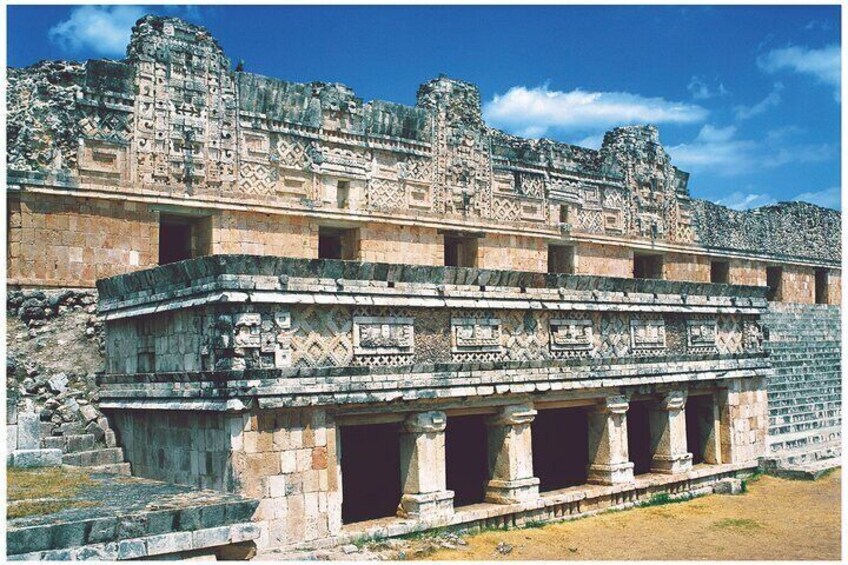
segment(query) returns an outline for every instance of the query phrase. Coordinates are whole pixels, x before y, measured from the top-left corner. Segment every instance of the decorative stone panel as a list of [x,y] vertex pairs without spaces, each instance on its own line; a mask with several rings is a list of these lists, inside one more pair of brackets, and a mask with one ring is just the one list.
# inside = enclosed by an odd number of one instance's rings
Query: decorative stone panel
[[353,342],[355,355],[411,355],[414,351],[414,318],[406,318],[358,316],[353,318]]
[[452,328],[452,353],[468,353],[501,352],[501,321],[497,318],[452,318],[451,322]]
[[550,319],[550,330],[551,336],[550,347],[552,351],[564,351],[568,352],[577,351],[589,351],[594,348],[593,329],[592,319]]
[[691,319],[687,321],[687,349],[689,353],[705,353],[715,351],[717,344],[717,323],[715,319]]
[[634,351],[658,351],[666,348],[666,334],[665,321],[662,319],[631,319],[630,325],[631,337],[631,341]]

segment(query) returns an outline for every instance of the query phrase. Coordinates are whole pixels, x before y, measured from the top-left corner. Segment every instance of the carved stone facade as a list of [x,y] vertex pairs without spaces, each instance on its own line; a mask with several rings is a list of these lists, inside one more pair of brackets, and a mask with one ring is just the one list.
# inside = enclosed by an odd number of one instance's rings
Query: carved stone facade
[[[482,119],[480,93],[475,85],[441,76],[421,85],[415,107],[379,101],[365,102],[346,86],[335,83],[293,83],[231,70],[231,63],[207,30],[172,18],[147,16],[136,22],[125,60],[45,63],[9,71],[9,135],[10,207],[15,211],[9,237],[20,242],[10,250],[10,279],[15,284],[93,285],[95,277],[77,274],[56,249],[57,260],[45,261],[27,245],[34,240],[24,226],[68,231],[50,239],[82,255],[98,244],[74,237],[80,229],[55,225],[38,213],[28,214],[28,198],[50,203],[48,195],[73,187],[76,199],[97,201],[105,191],[127,197],[134,207],[152,206],[144,221],[156,225],[163,214],[198,214],[207,219],[195,255],[241,251],[232,239],[256,253],[277,255],[282,249],[316,258],[315,232],[324,225],[360,230],[356,260],[379,260],[391,247],[382,233],[370,239],[368,221],[395,231],[398,223],[416,231],[415,263],[440,263],[443,233],[483,235],[474,261],[478,267],[545,271],[549,243],[574,245],[572,268],[575,273],[616,275],[631,268],[612,260],[596,261],[598,245],[606,256],[622,245],[622,260],[631,263],[634,251],[661,244],[663,253],[678,253],[680,261],[668,259],[664,277],[706,282],[710,269],[690,268],[703,255],[725,255],[730,248],[757,256],[761,269],[771,260],[794,262],[804,256],[831,270],[832,286],[838,285],[838,213],[806,205],[793,205],[755,214],[738,213],[689,199],[687,174],[674,167],[653,126],[622,127],[608,132],[599,151],[555,142],[517,138],[487,126]],[[111,247],[135,251],[135,262],[114,261],[111,274],[156,265],[156,247],[148,254],[131,230]],[[795,275],[805,290],[785,296],[799,302],[811,301],[808,264]],[[789,227],[801,221],[815,238],[801,242]],[[753,284],[732,259],[730,282]],[[284,231],[276,238],[267,237],[271,229]],[[836,289],[828,300],[838,301]]]
[[[575,406],[585,411],[589,457],[584,482],[634,493],[646,472],[658,484],[701,481],[752,470],[764,451],[767,424],[764,381],[773,371],[768,358],[748,344],[767,305],[764,289],[563,275],[545,278],[529,273],[456,268],[401,268],[381,273],[365,263],[222,255],[193,260],[99,281],[100,311],[106,323],[108,372],[101,380],[101,408],[116,415],[119,432],[131,438],[130,461],[147,476],[240,492],[261,500],[255,519],[265,527],[264,547],[289,548],[341,542],[363,536],[397,535],[420,528],[479,521],[481,516],[467,504],[468,489],[451,474],[457,453],[453,428],[478,417],[485,481],[478,500],[488,516],[524,515],[533,509],[553,518],[564,491],[547,492],[535,470],[533,435],[552,432],[535,428],[538,414],[557,406]],[[201,428],[207,424],[195,411],[216,414],[208,423],[224,440],[202,474],[180,469],[176,443],[161,457],[139,445],[157,412],[176,411]],[[351,518],[358,490],[370,488],[355,463],[373,440],[355,440],[350,429],[367,428],[379,450],[363,461],[367,474],[380,477],[379,487],[391,495],[393,482],[400,478],[395,498],[376,522]],[[632,454],[641,423],[628,432],[630,415],[645,409],[651,438]],[[716,414],[715,418],[687,419],[685,410],[691,396]],[[687,445],[689,425],[705,440]],[[579,431],[562,429],[564,441]]]
[[[293,548],[411,533],[428,527],[517,523],[525,519],[552,519],[600,508],[628,506],[655,492],[710,489],[719,478],[750,473],[765,453],[768,427],[795,438],[781,410],[799,403],[784,391],[770,416],[765,384],[777,365],[788,382],[796,377],[787,356],[772,358],[768,312],[787,351],[793,347],[791,314],[774,315],[766,298],[813,305],[832,315],[840,301],[839,212],[797,203],[741,214],[689,198],[688,174],[674,167],[653,126],[622,127],[606,133],[600,150],[516,137],[486,126],[476,85],[442,76],[420,85],[415,106],[361,100],[345,85],[324,82],[292,83],[235,70],[208,31],[173,18],[146,16],[135,25],[124,61],[52,62],[9,71],[9,284],[21,286],[93,286],[97,280],[107,357],[100,407],[112,413],[134,468],[143,476],[246,494],[261,501],[253,520],[262,525],[262,547]],[[580,475],[568,489],[552,488],[535,472],[534,437],[561,432],[564,441],[581,435]],[[479,472],[470,490],[449,471],[463,455]],[[173,224],[185,229],[185,257],[168,259]],[[550,413],[570,411],[583,424],[548,428]],[[838,438],[838,401],[827,407],[827,442]],[[358,492],[365,492],[381,514],[353,505]],[[457,450],[456,433],[474,438]],[[822,375],[832,397],[839,385]],[[161,422],[180,422],[173,434]]]

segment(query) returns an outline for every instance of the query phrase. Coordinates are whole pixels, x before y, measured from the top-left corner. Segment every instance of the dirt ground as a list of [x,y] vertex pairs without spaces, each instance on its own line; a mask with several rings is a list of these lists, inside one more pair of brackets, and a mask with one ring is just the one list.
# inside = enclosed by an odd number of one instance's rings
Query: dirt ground
[[[421,558],[428,560],[788,560],[840,560],[840,483],[841,471],[838,470],[814,482],[788,480],[764,476],[748,484],[748,492],[741,495],[712,495],[689,501],[617,512],[534,528],[505,531],[490,531],[466,538],[468,544],[453,550],[442,549]],[[495,549],[500,542],[511,545],[513,550],[504,555]]]

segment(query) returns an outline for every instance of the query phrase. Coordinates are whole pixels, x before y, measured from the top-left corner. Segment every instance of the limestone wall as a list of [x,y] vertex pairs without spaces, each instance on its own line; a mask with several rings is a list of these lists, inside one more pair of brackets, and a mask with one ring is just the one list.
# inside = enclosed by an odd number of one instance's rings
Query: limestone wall
[[158,480],[228,492],[235,492],[237,486],[233,470],[231,425],[235,425],[238,432],[240,423],[231,424],[232,417],[224,413],[214,412],[123,410],[106,410],[107,415],[118,433],[118,441],[123,447],[127,459],[132,462],[132,470],[134,475]]
[[359,258],[364,261],[374,262],[401,263],[416,265],[434,265],[443,264],[444,260],[443,237],[436,229],[418,226],[402,226],[372,223],[360,227],[358,232],[359,242]]
[[212,217],[212,254],[243,253],[304,258],[317,258],[318,248],[318,224],[306,218],[227,210],[215,213]]
[[840,453],[841,421],[841,339],[840,312],[838,307],[821,305],[800,305],[772,303],[763,319],[770,336],[765,345],[770,356],[775,373],[768,383],[769,397],[769,455],[778,458],[795,457],[798,461],[809,460]]
[[580,243],[575,249],[575,274],[593,274],[602,273],[606,276],[628,278],[633,277],[632,251],[626,247],[622,246],[585,243]]
[[84,200],[71,196],[57,196],[27,193],[22,193],[6,200],[9,204],[8,259],[8,282],[13,285],[58,286],[72,287],[93,286],[96,280],[132,270],[154,266],[158,263],[158,218],[148,205],[118,200],[88,199]]

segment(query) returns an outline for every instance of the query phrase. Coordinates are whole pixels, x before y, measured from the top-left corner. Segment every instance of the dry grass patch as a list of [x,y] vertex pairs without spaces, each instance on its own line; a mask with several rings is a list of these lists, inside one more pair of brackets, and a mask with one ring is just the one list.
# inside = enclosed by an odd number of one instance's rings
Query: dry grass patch
[[7,519],[49,514],[64,509],[89,507],[98,505],[93,501],[73,500],[82,487],[93,485],[93,481],[85,471],[58,467],[35,469],[21,469],[7,468]]
[[[487,532],[467,537],[468,545],[452,550],[440,549],[425,557],[431,560],[783,560],[839,560],[841,550],[840,482],[841,470],[815,481],[795,481],[766,476],[748,482],[746,493],[738,496],[714,495],[678,503],[648,506],[620,512],[612,512],[577,520],[549,524],[538,528]],[[499,542],[511,545],[514,549],[504,556],[495,550]]]

